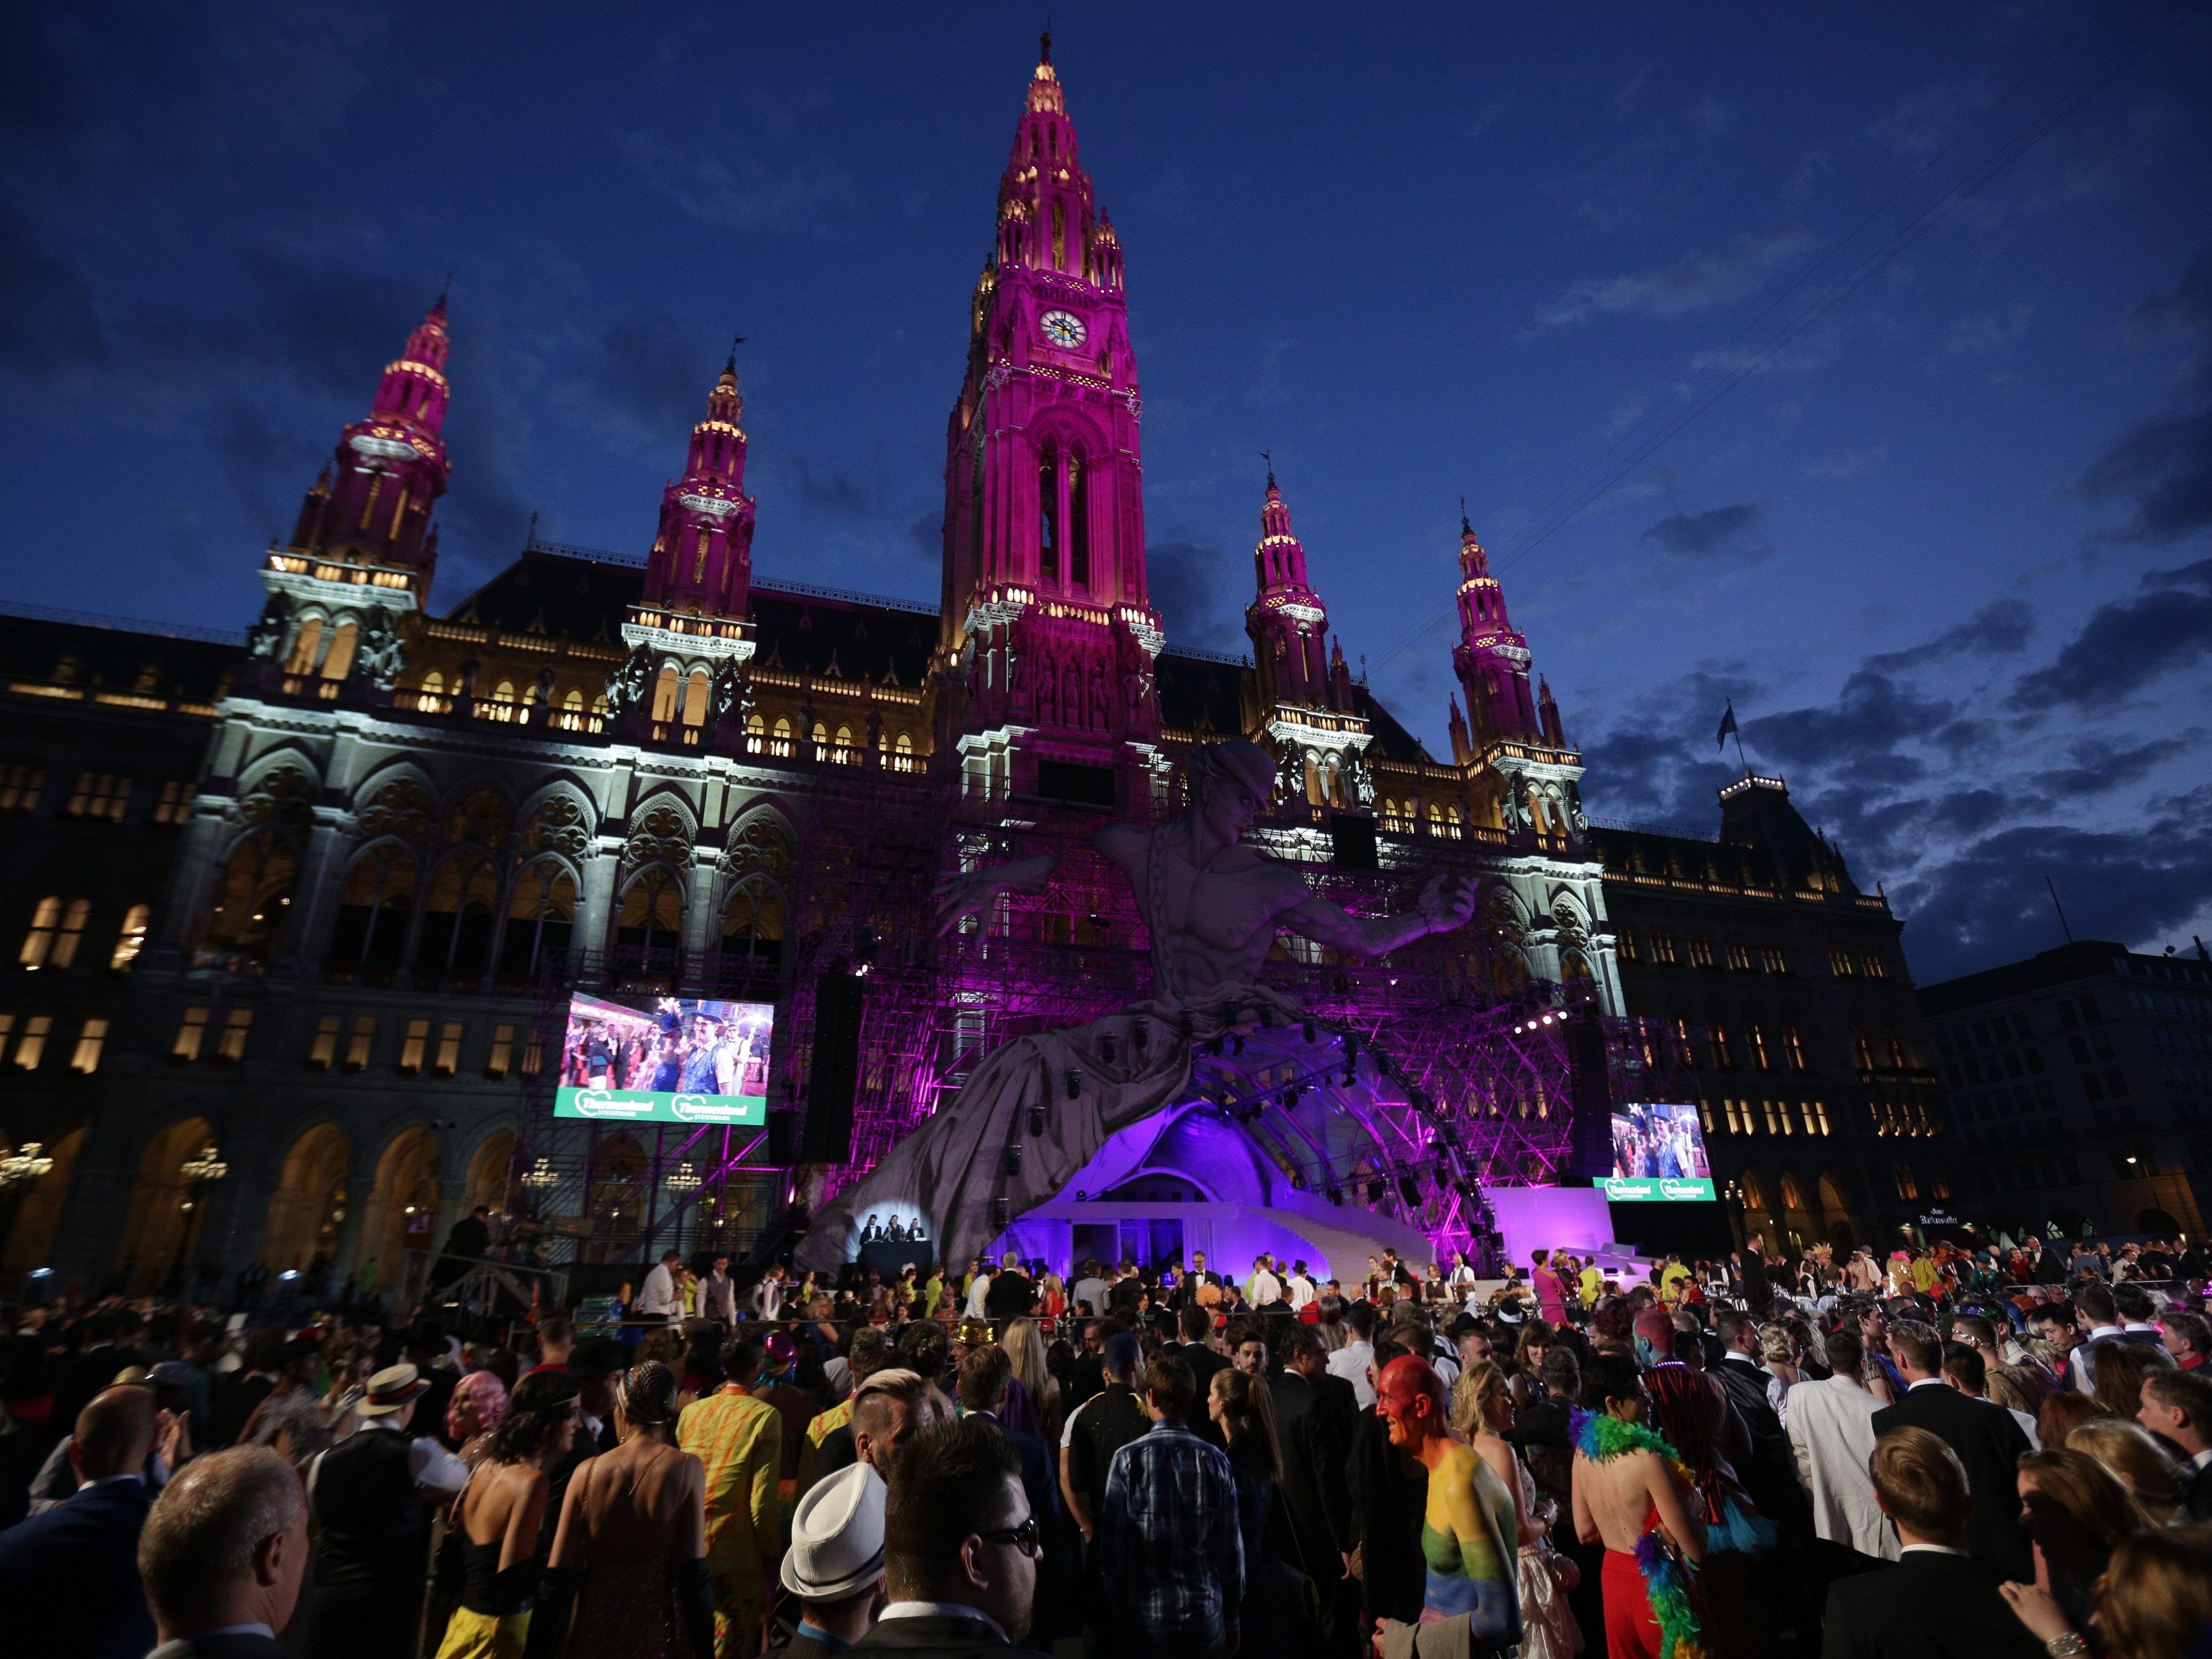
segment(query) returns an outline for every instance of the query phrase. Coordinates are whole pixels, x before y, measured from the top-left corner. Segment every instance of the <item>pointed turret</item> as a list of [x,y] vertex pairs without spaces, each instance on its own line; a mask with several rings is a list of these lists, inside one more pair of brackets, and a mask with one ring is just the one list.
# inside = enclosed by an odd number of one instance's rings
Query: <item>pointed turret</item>
[[1465,693],[1473,745],[1479,751],[1502,739],[1542,740],[1541,729],[1528,678],[1530,656],[1524,637],[1511,627],[1499,583],[1491,573],[1486,554],[1463,512],[1459,563],[1462,574],[1456,599],[1462,635],[1453,652],[1455,672]]
[[1547,681],[1540,675],[1538,701],[1540,724],[1545,741],[1553,747],[1562,749],[1567,747],[1559,709]]
[[450,468],[441,433],[451,392],[444,372],[449,349],[445,297],[441,295],[410,334],[402,355],[384,368],[368,419],[346,426],[334,456],[304,498],[291,543],[294,550],[381,566],[410,567],[419,572],[418,586],[427,592],[434,556],[428,550],[431,508],[446,489]]
[[1449,700],[1449,730],[1455,764],[1463,767],[1470,763],[1474,757],[1467,722],[1461,710],[1457,696],[1455,693]]
[[739,423],[744,410],[733,349],[707,399],[707,414],[692,429],[684,475],[665,489],[659,528],[649,560],[644,596],[646,604],[714,616],[744,617],[749,605],[750,542],[754,526],[755,502],[743,489],[748,441]]
[[1248,632],[1253,641],[1262,705],[1281,704],[1316,709],[1338,707],[1326,649],[1328,616],[1324,603],[1309,584],[1305,554],[1293,531],[1291,515],[1269,464],[1261,515],[1261,536],[1254,550],[1258,592],[1247,611]]

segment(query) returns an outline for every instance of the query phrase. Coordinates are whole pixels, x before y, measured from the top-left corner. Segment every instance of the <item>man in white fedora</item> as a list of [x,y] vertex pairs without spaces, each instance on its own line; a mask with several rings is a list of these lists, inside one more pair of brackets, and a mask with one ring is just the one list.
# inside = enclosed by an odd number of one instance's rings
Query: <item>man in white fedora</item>
[[399,1364],[373,1374],[356,1409],[360,1425],[350,1437],[316,1456],[308,1468],[307,1496],[317,1532],[307,1649],[321,1659],[382,1659],[413,1650],[425,1586],[431,1513],[423,1489],[442,1495],[458,1494],[468,1483],[468,1468],[434,1440],[409,1435],[416,1402],[430,1388],[411,1364]]
[[789,1643],[771,1651],[770,1659],[824,1659],[844,1651],[872,1630],[882,1602],[884,1553],[885,1483],[872,1467],[856,1462],[817,1482],[800,1500],[793,1516],[791,1540],[781,1569],[781,1583],[803,1603],[802,1620]]

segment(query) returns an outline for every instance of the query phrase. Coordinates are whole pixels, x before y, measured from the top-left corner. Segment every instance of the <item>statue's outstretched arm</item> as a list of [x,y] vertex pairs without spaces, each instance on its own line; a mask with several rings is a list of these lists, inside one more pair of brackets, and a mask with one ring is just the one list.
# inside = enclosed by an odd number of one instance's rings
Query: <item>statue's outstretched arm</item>
[[1012,890],[1032,894],[1042,890],[1058,866],[1058,858],[1049,854],[950,876],[940,883],[937,890],[939,932],[949,934],[968,915],[980,915],[1003,894]]
[[1334,948],[1364,956],[1379,956],[1430,933],[1452,931],[1466,924],[1474,915],[1478,896],[1477,883],[1463,876],[1438,876],[1426,884],[1413,910],[1397,915],[1371,918],[1355,917],[1326,897],[1310,896],[1282,917],[1282,925],[1298,935]]

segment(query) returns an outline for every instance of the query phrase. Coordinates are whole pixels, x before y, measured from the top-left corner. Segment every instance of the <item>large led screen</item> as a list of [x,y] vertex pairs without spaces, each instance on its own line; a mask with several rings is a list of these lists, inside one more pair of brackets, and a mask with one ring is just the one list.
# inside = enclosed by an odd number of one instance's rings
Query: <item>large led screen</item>
[[1663,1201],[1712,1200],[1716,1195],[1696,1104],[1676,1103],[1634,1103],[1616,1106],[1610,1115],[1614,1166],[1613,1176],[1597,1179],[1609,1201]]
[[649,1012],[578,994],[570,1000],[556,1096],[556,1116],[628,1121],[763,1126],[766,1121],[768,1068],[774,1010],[770,1005],[671,998],[659,999]]

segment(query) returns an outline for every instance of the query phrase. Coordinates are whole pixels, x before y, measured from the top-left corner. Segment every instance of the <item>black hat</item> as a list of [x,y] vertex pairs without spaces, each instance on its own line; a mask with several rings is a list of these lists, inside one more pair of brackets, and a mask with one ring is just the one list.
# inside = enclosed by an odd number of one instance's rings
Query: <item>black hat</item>
[[573,1346],[568,1363],[568,1374],[580,1381],[620,1373],[626,1369],[626,1358],[619,1342],[603,1335],[593,1335],[579,1339]]

